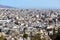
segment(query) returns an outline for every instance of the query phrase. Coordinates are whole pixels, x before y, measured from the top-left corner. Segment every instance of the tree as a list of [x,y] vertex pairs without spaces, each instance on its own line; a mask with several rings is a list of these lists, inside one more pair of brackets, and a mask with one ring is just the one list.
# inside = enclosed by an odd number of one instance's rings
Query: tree
[[30,40],[33,40],[33,36],[31,31],[30,34]]
[[55,33],[55,28],[53,28],[53,35],[50,35],[50,38],[53,40],[55,40],[57,36],[57,33]]
[[[58,32],[60,35],[60,28],[58,28]],[[59,27],[60,27],[60,26],[59,25]]]
[[53,39],[52,37],[53,40],[57,37],[57,33],[55,33],[55,27],[53,30],[53,37],[52,35]]
[[60,28],[58,28],[58,32],[56,38],[53,40],[60,40]]
[[1,35],[0,40],[3,40],[3,36],[2,37]]
[[51,20],[49,20],[49,23],[53,23],[53,21]]
[[40,35],[38,32],[33,38],[33,40],[41,40]]
[[23,34],[23,40],[24,40],[25,37],[27,40],[28,34]]
[[60,21],[60,15],[57,16],[58,21]]
[[59,16],[58,21],[60,21],[60,17]]

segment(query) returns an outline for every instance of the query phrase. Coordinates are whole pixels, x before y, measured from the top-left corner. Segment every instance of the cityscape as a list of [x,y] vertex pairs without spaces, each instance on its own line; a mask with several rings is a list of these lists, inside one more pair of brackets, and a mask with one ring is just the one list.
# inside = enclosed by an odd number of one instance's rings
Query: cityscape
[[59,40],[60,38],[60,10],[58,9],[19,9],[15,8],[17,9],[13,8],[0,8],[0,40]]

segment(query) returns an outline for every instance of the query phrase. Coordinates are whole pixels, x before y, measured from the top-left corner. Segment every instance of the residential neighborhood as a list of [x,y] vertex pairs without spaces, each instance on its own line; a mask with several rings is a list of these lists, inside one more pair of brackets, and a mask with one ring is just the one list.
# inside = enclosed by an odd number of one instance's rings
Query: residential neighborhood
[[[57,38],[60,38],[60,10],[57,9],[15,9],[15,8],[0,8],[0,40],[57,40]],[[58,37],[59,36],[59,37]]]

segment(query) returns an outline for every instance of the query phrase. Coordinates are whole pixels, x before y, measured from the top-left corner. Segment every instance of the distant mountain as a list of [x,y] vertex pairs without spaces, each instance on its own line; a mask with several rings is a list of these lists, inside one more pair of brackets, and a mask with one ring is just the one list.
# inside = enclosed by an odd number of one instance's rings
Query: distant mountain
[[15,8],[13,7],[7,6],[1,5],[0,4],[0,8]]

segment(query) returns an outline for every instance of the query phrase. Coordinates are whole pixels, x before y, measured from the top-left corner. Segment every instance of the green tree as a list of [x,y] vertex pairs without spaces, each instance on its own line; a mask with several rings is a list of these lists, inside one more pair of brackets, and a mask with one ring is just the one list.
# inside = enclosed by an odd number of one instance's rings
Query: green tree
[[33,39],[34,40],[41,40],[40,35],[39,33],[35,35]]
[[55,28],[53,28],[53,36],[52,34],[50,38],[53,40],[55,40],[56,36],[57,38],[57,33],[55,33]]
[[55,33],[55,27],[53,30],[53,38],[52,39],[54,40],[56,36]]
[[58,32],[56,38],[53,40],[60,40],[60,28],[58,28]]
[[52,23],[54,22],[51,20],[49,20],[50,25]]
[[3,36],[2,37],[1,35],[0,40],[3,40]]
[[28,34],[24,34],[23,36],[23,40],[24,40],[25,37],[27,40]]

